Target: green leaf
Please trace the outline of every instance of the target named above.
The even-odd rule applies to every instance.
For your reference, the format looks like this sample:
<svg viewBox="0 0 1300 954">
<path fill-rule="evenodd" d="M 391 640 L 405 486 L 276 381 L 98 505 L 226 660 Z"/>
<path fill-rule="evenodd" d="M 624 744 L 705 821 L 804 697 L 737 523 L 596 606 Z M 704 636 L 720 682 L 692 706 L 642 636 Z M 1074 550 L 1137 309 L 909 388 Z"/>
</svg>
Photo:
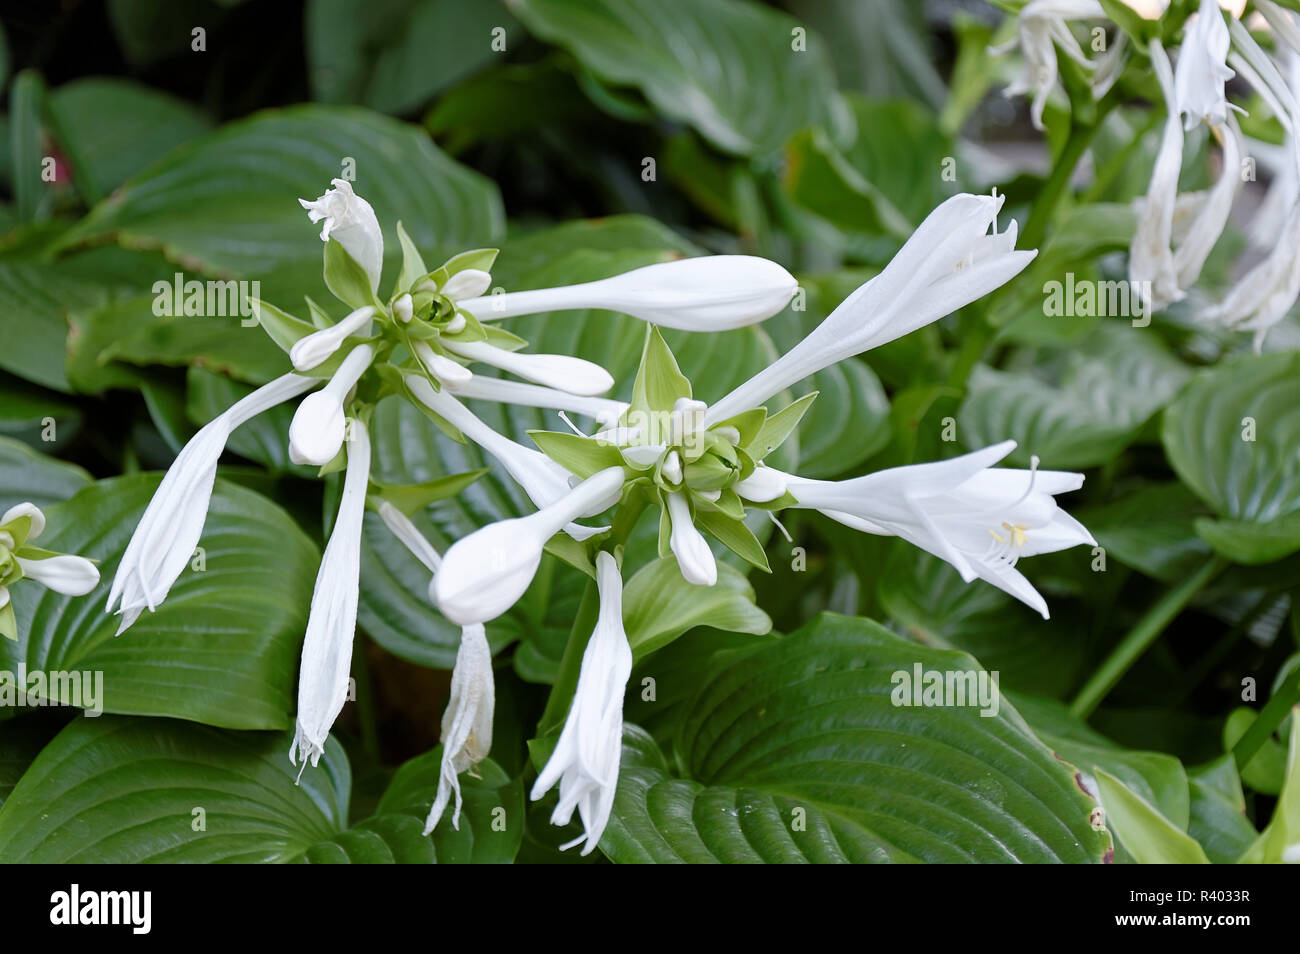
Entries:
<svg viewBox="0 0 1300 954">
<path fill-rule="evenodd" d="M 403 292 L 409 292 L 422 277 L 427 274 L 428 270 L 420 253 L 404 228 L 403 224 L 399 221 L 396 226 L 396 230 L 402 251 L 402 264 L 393 295 Z"/>
<path fill-rule="evenodd" d="M 140 863 L 283 862 L 300 860 L 311 847 L 345 829 L 351 776 L 342 748 L 331 738 L 319 767 L 304 770 L 300 785 L 294 784 L 298 771 L 287 759 L 293 733 L 232 732 L 175 720 L 108 717 L 75 719 L 42 751 L 0 810 L 0 859 L 7 863 Z"/>
<path fill-rule="evenodd" d="M 322 195 L 332 178 L 341 177 L 344 157 L 355 160 L 356 190 L 374 207 L 389 249 L 397 250 L 395 222 L 402 217 L 419 247 L 453 249 L 492 243 L 503 229 L 499 193 L 488 180 L 442 155 L 421 129 L 360 109 L 307 105 L 264 111 L 229 124 L 162 157 L 94 210 L 64 238 L 67 243 L 112 235 L 123 245 L 162 248 L 173 260 L 184 260 L 189 269 L 259 275 L 287 262 L 318 260 L 318 229 L 310 223 L 297 200 Z"/>
<path fill-rule="evenodd" d="M 368 305 L 380 305 L 371 289 L 369 277 L 360 264 L 355 261 L 339 242 L 332 238 L 324 246 L 324 280 L 326 285 L 337 298 L 351 309 L 355 309 Z"/>
<path fill-rule="evenodd" d="M 1144 799 L 1135 793 L 1116 777 L 1098 768 L 1095 772 L 1108 825 L 1139 864 L 1208 864 L 1209 860 L 1198 843 Z"/>
<path fill-rule="evenodd" d="M 252 305 L 259 325 L 281 350 L 287 354 L 298 341 L 318 330 L 313 323 L 305 321 L 289 314 L 274 304 L 254 298 Z M 338 244 L 332 241 L 330 245 Z"/>
<path fill-rule="evenodd" d="M 10 123 L 9 138 L 14 197 L 19 220 L 26 223 L 34 220 L 44 211 L 47 217 L 52 195 L 42 175 L 45 155 L 42 138 L 42 127 L 47 95 L 44 82 L 35 70 L 27 69 L 15 76 L 10 87 L 9 110 Z"/>
<path fill-rule="evenodd" d="M 54 90 L 48 98 L 51 126 L 71 170 L 73 183 L 86 204 L 91 206 L 175 147 L 208 131 L 213 123 L 205 115 L 183 100 L 128 80 L 103 77 L 77 79 Z"/>
<path fill-rule="evenodd" d="M 19 503 L 30 502 L 43 509 L 71 497 L 91 482 L 90 475 L 80 467 L 42 455 L 18 441 L 0 435 L 0 513 Z"/>
<path fill-rule="evenodd" d="M 119 620 L 104 610 L 117 562 L 160 478 L 142 474 L 97 482 L 47 513 L 48 527 L 40 542 L 48 548 L 99 560 L 101 584 L 85 598 L 67 597 L 38 586 L 16 586 L 11 590 L 19 624 L 20 641 L 0 645 L 0 669 L 102 673 L 102 707 L 106 712 L 176 717 L 230 728 L 277 729 L 290 725 L 295 674 L 319 557 L 315 547 L 283 510 L 251 491 L 218 480 L 201 540 L 202 563 L 187 567 L 155 614 L 147 612 L 124 635 L 114 638 Z"/>
<path fill-rule="evenodd" d="M 742 441 L 742 447 L 756 461 L 762 460 L 782 445 L 799 424 L 803 417 L 819 394 L 812 391 L 788 405 L 779 412 L 767 416 L 755 438 L 747 442 Z"/>
<path fill-rule="evenodd" d="M 1244 796 L 1234 760 L 1231 754 L 1226 754 L 1215 761 L 1192 773 L 1190 779 L 1191 800 L 1188 833 L 1200 843 L 1212 863 L 1223 864 L 1235 862 L 1260 835 L 1246 817 Z"/>
<path fill-rule="evenodd" d="M 624 462 L 621 452 L 612 444 L 571 433 L 529 430 L 528 435 L 543 453 L 579 477 L 584 479 L 612 466 L 622 466 Z"/>
<path fill-rule="evenodd" d="M 882 574 L 873 581 L 881 608 L 910 635 L 927 645 L 971 653 L 987 670 L 1000 672 L 1002 688 L 1049 696 L 1061 696 L 1076 685 L 1085 657 L 1084 633 L 1071 626 L 1068 617 L 1047 622 L 1023 604 L 983 581 L 963 582 L 957 571 L 944 561 L 910 544 L 895 544 Z"/>
<path fill-rule="evenodd" d="M 677 399 L 691 398 L 691 382 L 681 373 L 675 357 L 657 328 L 651 325 L 647 327 L 643 352 L 634 383 L 631 404 L 623 419 L 634 422 L 634 415 L 642 415 L 671 412 Z M 649 435 L 645 435 L 650 443 L 660 443 Z"/>
<path fill-rule="evenodd" d="M 1011 438 L 1019 444 L 1006 463 L 1024 466 L 1034 454 L 1050 469 L 1069 469 L 1093 466 L 1111 460 L 1136 439 L 1143 425 L 1174 396 L 1188 376 L 1188 369 L 1165 349 L 1152 334 L 1107 325 L 1075 348 L 1054 356 L 1053 363 L 1040 361 L 1034 371 L 998 371 L 979 365 L 970 379 L 969 394 L 957 413 L 959 439 L 972 451 Z"/>
<path fill-rule="evenodd" d="M 762 545 L 743 519 L 737 519 L 720 512 L 697 509 L 695 516 L 695 522 L 698 528 L 711 535 L 730 550 L 752 565 L 770 573 L 770 566 Z"/>
<path fill-rule="evenodd" d="M 394 505 L 398 510 L 407 515 L 417 512 L 437 501 L 456 496 L 478 478 L 488 472 L 487 467 L 477 470 L 448 476 L 414 485 L 395 485 L 372 480 L 370 485 L 376 489 L 372 496 L 377 496 Z"/>
<path fill-rule="evenodd" d="M 407 114 L 501 54 L 500 49 L 513 49 L 524 38 L 516 23 L 498 5 L 435 0 L 374 0 L 360 17 L 351 0 L 312 0 L 306 5 L 305 42 L 313 100 L 330 103 L 354 103 L 392 114 Z M 502 27 L 504 48 L 495 47 L 493 29 Z"/>
<path fill-rule="evenodd" d="M 685 778 L 671 778 L 660 760 L 636 756 L 652 746 L 628 733 L 613 816 L 600 846 L 616 862 L 768 861 L 1033 861 L 1101 862 L 1110 848 L 1108 836 L 1089 825 L 1096 803 L 1077 787 L 1072 771 L 1037 740 L 1004 698 L 995 717 L 982 717 L 977 706 L 900 708 L 890 700 L 896 672 L 911 673 L 916 664 L 933 671 L 981 671 L 970 656 L 911 644 L 868 620 L 822 615 L 797 633 L 734 658 L 712 675 L 686 708 L 680 720 L 676 753 Z"/>
<path fill-rule="evenodd" d="M 1126 486 L 1116 499 L 1102 506 L 1079 510 L 1075 515 L 1093 534 L 1108 556 L 1163 582 L 1170 583 L 1185 578 L 1205 563 L 1211 550 L 1197 534 L 1195 524 L 1197 517 L 1205 513 L 1205 506 L 1181 484 L 1171 481 L 1138 486 Z"/>
<path fill-rule="evenodd" d="M 780 147 L 793 132 L 805 126 L 824 126 L 844 133 L 853 123 L 835 88 L 834 78 L 820 39 L 797 20 L 771 9 L 741 0 L 595 0 L 577 6 L 564 0 L 512 0 L 510 8 L 534 35 L 569 49 L 590 71 L 614 86 L 636 86 L 660 114 L 693 125 L 707 140 L 724 151 L 745 155 L 768 153 Z M 794 49 L 798 30 L 805 32 L 806 50 Z"/>
<path fill-rule="evenodd" d="M 772 623 L 768 615 L 756 606 L 754 590 L 744 575 L 729 564 L 718 564 L 718 582 L 712 587 L 693 586 L 684 580 L 674 557 L 656 559 L 638 570 L 625 584 L 623 598 L 623 617 L 629 643 L 636 656 L 640 658 L 668 644 L 695 627 L 708 626 L 734 633 L 764 635 L 770 631 Z"/>
<path fill-rule="evenodd" d="M 1166 412 L 1162 435 L 1167 457 L 1180 478 L 1222 519 L 1219 523 L 1197 522 L 1198 534 L 1223 555 L 1248 563 L 1268 562 L 1300 549 L 1300 470 L 1289 464 L 1300 441 L 1300 355 L 1288 352 L 1241 356 L 1199 373 Z"/>
</svg>

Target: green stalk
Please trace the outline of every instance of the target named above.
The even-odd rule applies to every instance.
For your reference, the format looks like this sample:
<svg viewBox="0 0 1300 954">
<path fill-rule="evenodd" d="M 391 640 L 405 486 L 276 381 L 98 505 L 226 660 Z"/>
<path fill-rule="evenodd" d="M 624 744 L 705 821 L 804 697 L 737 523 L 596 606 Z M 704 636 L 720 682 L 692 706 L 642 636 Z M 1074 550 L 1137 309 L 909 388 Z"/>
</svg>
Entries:
<svg viewBox="0 0 1300 954">
<path fill-rule="evenodd" d="M 1088 680 L 1070 707 L 1070 714 L 1081 719 L 1086 719 L 1111 690 L 1159 636 L 1165 628 L 1204 586 L 1227 566 L 1227 562 L 1215 555 L 1198 570 L 1164 595 L 1139 621 Z"/>
<path fill-rule="evenodd" d="M 560 730 L 567 715 L 569 706 L 575 692 L 584 652 L 594 629 L 599 609 L 599 597 L 595 580 L 588 580 L 578 611 L 575 617 L 558 672 L 546 706 L 537 726 L 537 738 L 543 738 Z"/>
<path fill-rule="evenodd" d="M 1113 104 L 1108 97 L 1099 103 L 1095 121 L 1084 126 L 1073 122 L 1066 142 L 1055 162 L 1050 176 L 1032 207 L 1026 226 L 1017 243 L 1017 247 L 1030 248 L 1039 247 L 1046 236 L 1048 227 L 1068 187 L 1078 163 L 1089 146 L 1102 120 Z"/>
<path fill-rule="evenodd" d="M 380 755 L 380 745 L 374 701 L 373 686 L 366 651 L 366 639 L 359 627 L 355 630 L 352 667 L 356 684 L 356 698 L 355 702 L 363 751 L 377 760 Z"/>
<path fill-rule="evenodd" d="M 1251 725 L 1234 746 L 1232 753 L 1238 769 L 1244 769 L 1259 749 L 1273 734 L 1295 705 L 1300 704 L 1300 668 L 1297 668 L 1272 696 Z"/>
</svg>

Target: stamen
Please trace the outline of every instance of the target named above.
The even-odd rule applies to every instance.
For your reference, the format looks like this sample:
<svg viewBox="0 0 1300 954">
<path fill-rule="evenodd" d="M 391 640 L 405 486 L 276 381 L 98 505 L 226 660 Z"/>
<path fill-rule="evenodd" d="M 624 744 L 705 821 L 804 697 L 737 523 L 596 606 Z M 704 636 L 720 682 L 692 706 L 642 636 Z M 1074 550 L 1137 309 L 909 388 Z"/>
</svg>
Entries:
<svg viewBox="0 0 1300 954">
<path fill-rule="evenodd" d="M 558 411 L 559 416 L 570 429 L 577 435 L 581 437 L 587 437 L 587 435 L 574 424 L 564 411 Z"/>
<path fill-rule="evenodd" d="M 780 531 L 785 538 L 787 542 L 793 543 L 792 537 L 773 511 L 767 511 L 768 516 Z"/>
</svg>

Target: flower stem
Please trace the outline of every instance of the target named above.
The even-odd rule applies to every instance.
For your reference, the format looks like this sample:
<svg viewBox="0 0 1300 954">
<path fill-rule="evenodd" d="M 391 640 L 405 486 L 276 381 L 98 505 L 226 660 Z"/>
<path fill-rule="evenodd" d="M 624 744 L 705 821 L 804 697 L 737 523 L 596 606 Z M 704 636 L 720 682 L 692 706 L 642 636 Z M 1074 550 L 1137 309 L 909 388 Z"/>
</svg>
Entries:
<svg viewBox="0 0 1300 954">
<path fill-rule="evenodd" d="M 1049 177 L 1032 208 L 1024 230 L 1017 244 L 1019 248 L 1038 248 L 1046 237 L 1048 225 L 1052 220 L 1074 174 L 1076 166 L 1086 151 L 1109 105 L 1104 101 L 1099 106 L 1096 122 L 1084 125 L 1072 123 L 1067 140 L 1055 162 Z"/>
<path fill-rule="evenodd" d="M 1244 769 L 1265 741 L 1269 739 L 1295 705 L 1300 704 L 1300 668 L 1296 668 L 1272 696 L 1251 725 L 1234 746 L 1232 753 L 1238 769 Z"/>
<path fill-rule="evenodd" d="M 1070 714 L 1081 719 L 1086 719 L 1111 690 L 1159 636 L 1165 628 L 1203 587 L 1227 566 L 1227 562 L 1216 556 L 1202 565 L 1200 569 L 1169 591 L 1146 613 L 1093 674 L 1070 706 Z"/>
</svg>

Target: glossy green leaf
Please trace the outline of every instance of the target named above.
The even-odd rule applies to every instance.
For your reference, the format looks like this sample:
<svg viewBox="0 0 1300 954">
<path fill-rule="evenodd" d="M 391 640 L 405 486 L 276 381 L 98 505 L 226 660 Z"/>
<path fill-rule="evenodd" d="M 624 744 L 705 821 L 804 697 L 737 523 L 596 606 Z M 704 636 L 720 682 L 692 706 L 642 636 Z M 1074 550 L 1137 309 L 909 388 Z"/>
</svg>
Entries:
<svg viewBox="0 0 1300 954">
<path fill-rule="evenodd" d="M 1096 804 L 1076 784 L 1071 771 L 1037 740 L 1004 698 L 995 717 L 982 717 L 976 707 L 902 708 L 891 702 L 895 672 L 911 672 L 917 663 L 930 670 L 979 671 L 971 657 L 912 644 L 865 620 L 824 614 L 800 631 L 733 660 L 711 678 L 688 705 L 679 725 L 678 757 L 686 777 L 672 778 L 662 765 L 629 749 L 627 735 L 618 798 L 601 849 L 615 861 L 1101 861 L 1109 849 L 1109 837 L 1089 825 Z"/>
<path fill-rule="evenodd" d="M 674 558 L 669 557 L 656 560 L 639 569 L 625 584 L 623 597 L 624 623 L 630 645 L 638 658 L 663 647 L 696 626 L 709 626 L 735 633 L 762 635 L 771 630 L 771 619 L 755 605 L 754 589 L 743 574 L 728 564 L 718 564 L 718 582 L 712 587 L 693 586 L 684 580 Z"/>
<path fill-rule="evenodd" d="M 1100 789 L 1100 798 L 1105 809 L 1107 824 L 1139 864 L 1209 864 L 1208 859 L 1200 845 L 1147 801 L 1135 793 L 1116 777 L 1098 768 L 1094 773 Z"/>
<path fill-rule="evenodd" d="M 155 613 L 146 612 L 124 635 L 114 636 L 120 620 L 104 611 L 110 584 L 121 555 L 160 478 L 141 474 L 97 482 L 46 514 L 48 526 L 40 542 L 47 548 L 100 560 L 101 584 L 86 597 L 67 597 L 35 585 L 12 588 L 20 639 L 0 645 L 0 668 L 14 672 L 21 663 L 30 671 L 102 672 L 102 706 L 105 712 L 177 717 L 219 726 L 250 729 L 282 728 L 290 724 L 298 659 L 319 558 L 318 550 L 282 509 L 251 491 L 218 481 L 196 556 Z"/>
</svg>

